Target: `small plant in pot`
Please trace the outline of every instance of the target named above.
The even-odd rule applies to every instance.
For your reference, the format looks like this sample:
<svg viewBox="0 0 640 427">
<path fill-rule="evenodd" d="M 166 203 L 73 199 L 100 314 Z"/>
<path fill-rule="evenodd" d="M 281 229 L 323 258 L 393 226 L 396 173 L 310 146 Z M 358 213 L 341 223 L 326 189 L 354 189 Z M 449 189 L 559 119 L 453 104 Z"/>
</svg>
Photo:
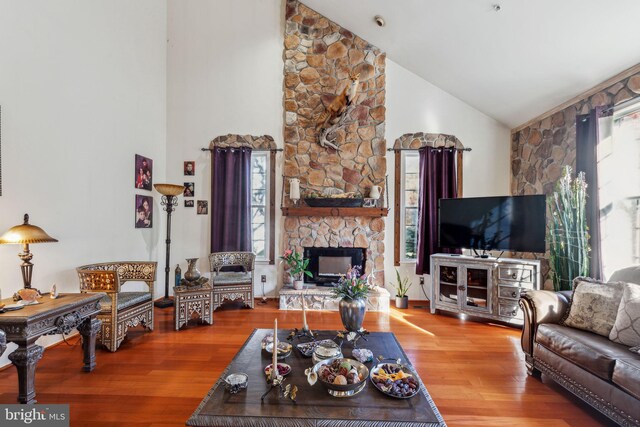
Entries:
<svg viewBox="0 0 640 427">
<path fill-rule="evenodd" d="M 295 251 L 289 249 L 284 252 L 283 256 L 279 257 L 282 259 L 290 266 L 289 272 L 294 280 L 293 285 L 295 289 L 299 290 L 303 289 L 303 280 L 305 275 L 309 277 L 314 277 L 307 269 L 309 263 L 309 259 L 305 259 L 302 255 Z"/>
<path fill-rule="evenodd" d="M 412 285 L 408 278 L 402 278 L 398 270 L 395 268 L 396 274 L 396 286 L 395 284 L 396 291 L 396 295 L 395 300 L 396 304 L 396 308 L 403 309 L 407 309 L 409 299 L 407 295 L 408 291 Z"/>
</svg>

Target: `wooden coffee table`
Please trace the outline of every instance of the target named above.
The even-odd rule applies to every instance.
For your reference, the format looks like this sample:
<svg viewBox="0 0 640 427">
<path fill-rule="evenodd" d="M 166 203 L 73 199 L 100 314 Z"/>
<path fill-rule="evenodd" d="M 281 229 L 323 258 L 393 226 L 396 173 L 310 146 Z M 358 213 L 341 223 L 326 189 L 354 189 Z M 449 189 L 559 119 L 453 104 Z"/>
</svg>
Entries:
<svg viewBox="0 0 640 427">
<path fill-rule="evenodd" d="M 284 362 L 292 366 L 292 371 L 287 377 L 285 384 L 295 384 L 299 388 L 297 402 L 277 397 L 275 391 L 267 395 L 262 403 L 260 398 L 268 388 L 263 370 L 270 362 L 269 356 L 261 348 L 261 341 L 271 330 L 256 328 L 187 422 L 189 426 L 281 426 L 285 427 L 324 426 L 328 427 L 345 425 L 361 427 L 408 427 L 445 426 L 444 421 L 423 384 L 420 393 L 409 399 L 396 399 L 385 395 L 376 389 L 368 378 L 364 389 L 354 396 L 342 398 L 332 397 L 318 381 L 312 388 L 307 381 L 303 371 L 313 364 L 311 358 L 304 357 L 296 348 Z M 373 332 L 365 340 L 359 340 L 360 347 L 371 349 L 375 355 L 402 359 L 405 364 L 410 366 L 407 357 L 393 333 Z M 249 375 L 248 389 L 232 395 L 224 389 L 224 379 L 229 373 L 243 372 Z M 320 339 L 335 337 L 336 331 L 319 331 Z M 346 343 L 343 349 L 344 357 L 351 357 L 352 346 Z M 289 330 L 279 330 L 278 340 L 286 340 Z M 366 363 L 371 370 L 372 363 Z"/>
</svg>

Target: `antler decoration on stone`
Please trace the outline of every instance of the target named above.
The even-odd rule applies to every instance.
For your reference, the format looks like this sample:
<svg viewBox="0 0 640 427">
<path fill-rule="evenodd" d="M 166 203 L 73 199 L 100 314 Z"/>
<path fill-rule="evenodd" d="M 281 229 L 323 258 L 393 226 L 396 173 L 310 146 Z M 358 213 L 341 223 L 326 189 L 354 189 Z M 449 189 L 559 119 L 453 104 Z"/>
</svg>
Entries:
<svg viewBox="0 0 640 427">
<path fill-rule="evenodd" d="M 316 121 L 316 130 L 319 136 L 319 143 L 323 148 L 330 147 L 338 151 L 340 150 L 335 141 L 335 137 L 331 139 L 327 137 L 343 125 L 353 106 L 353 102 L 356 98 L 360 73 L 349 73 L 350 82 L 333 100 L 327 107 L 325 111 L 319 115 Z"/>
</svg>

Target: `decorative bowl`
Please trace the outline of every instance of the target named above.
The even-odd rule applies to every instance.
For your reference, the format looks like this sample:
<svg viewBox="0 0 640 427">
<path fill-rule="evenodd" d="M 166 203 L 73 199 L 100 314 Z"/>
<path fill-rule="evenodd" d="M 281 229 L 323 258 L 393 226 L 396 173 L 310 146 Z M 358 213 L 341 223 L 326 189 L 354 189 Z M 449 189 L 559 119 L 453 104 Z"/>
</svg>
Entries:
<svg viewBox="0 0 640 427">
<path fill-rule="evenodd" d="M 335 342 L 327 339 L 324 343 L 318 345 L 313 349 L 312 358 L 313 363 L 315 364 L 321 361 L 334 358 L 343 357 L 341 349 Z"/>
<path fill-rule="evenodd" d="M 366 385 L 366 379 L 369 374 L 368 368 L 363 364 L 355 360 L 340 357 L 324 360 L 319 362 L 314 365 L 313 370 L 318 376 L 318 382 L 322 384 L 327 390 L 329 394 L 335 397 L 350 397 L 362 391 Z M 327 365 L 331 366 L 336 360 L 338 363 L 347 362 L 358 372 L 359 381 L 352 384 L 340 384 L 330 383 L 323 380 L 320 371 L 323 367 Z"/>
<path fill-rule="evenodd" d="M 279 371 L 279 375 L 281 376 L 285 376 L 289 374 L 290 373 L 292 369 L 290 365 L 283 363 L 277 363 Z M 273 364 L 268 364 L 264 369 L 264 371 L 265 375 L 269 375 L 270 372 Z"/>
<path fill-rule="evenodd" d="M 407 399 L 413 397 L 419 393 L 420 389 L 420 383 L 416 375 L 412 370 L 401 364 L 397 363 L 380 363 L 371 369 L 370 379 L 375 388 L 386 395 L 394 398 Z M 395 390 L 393 382 L 400 382 Z M 379 381 L 385 378 L 389 378 L 387 382 Z M 394 376 L 397 377 L 394 381 Z"/>
<path fill-rule="evenodd" d="M 338 198 L 318 197 L 316 198 L 305 198 L 304 200 L 307 205 L 311 207 L 362 207 L 364 200 L 363 198 Z"/>
<path fill-rule="evenodd" d="M 306 342 L 297 344 L 296 347 L 304 357 L 312 357 L 315 349 L 320 345 L 335 343 L 335 342 L 329 339 L 324 339 L 326 340 L 314 341 Z"/>
<path fill-rule="evenodd" d="M 235 373 L 228 375 L 225 379 L 225 388 L 232 394 L 238 393 L 241 389 L 246 389 L 248 385 L 248 375 L 244 373 Z"/>
<path fill-rule="evenodd" d="M 292 345 L 285 342 L 279 341 L 278 346 L 277 359 L 284 359 L 292 354 Z M 273 344 L 272 342 L 265 345 L 264 349 L 268 354 L 272 355 L 273 351 Z"/>
<path fill-rule="evenodd" d="M 40 296 L 39 292 L 35 289 L 28 289 L 24 288 L 26 289 L 20 289 L 17 293 L 22 301 L 27 305 L 37 303 L 37 298 L 41 297 Z"/>
</svg>

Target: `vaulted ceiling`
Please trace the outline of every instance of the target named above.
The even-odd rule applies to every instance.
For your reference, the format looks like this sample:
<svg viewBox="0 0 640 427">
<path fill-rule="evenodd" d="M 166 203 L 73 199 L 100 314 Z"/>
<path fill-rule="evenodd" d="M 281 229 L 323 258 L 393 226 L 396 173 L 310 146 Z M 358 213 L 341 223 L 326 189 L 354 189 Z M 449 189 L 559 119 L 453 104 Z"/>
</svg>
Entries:
<svg viewBox="0 0 640 427">
<path fill-rule="evenodd" d="M 301 0 L 306 5 L 386 51 L 388 58 L 511 128 L 515 127 L 545 112 L 624 70 L 640 62 L 640 0 L 392 0 Z M 374 21 L 375 14 L 383 16 L 387 24 L 380 28 Z M 493 7 L 500 4 L 499 12 Z"/>
</svg>

